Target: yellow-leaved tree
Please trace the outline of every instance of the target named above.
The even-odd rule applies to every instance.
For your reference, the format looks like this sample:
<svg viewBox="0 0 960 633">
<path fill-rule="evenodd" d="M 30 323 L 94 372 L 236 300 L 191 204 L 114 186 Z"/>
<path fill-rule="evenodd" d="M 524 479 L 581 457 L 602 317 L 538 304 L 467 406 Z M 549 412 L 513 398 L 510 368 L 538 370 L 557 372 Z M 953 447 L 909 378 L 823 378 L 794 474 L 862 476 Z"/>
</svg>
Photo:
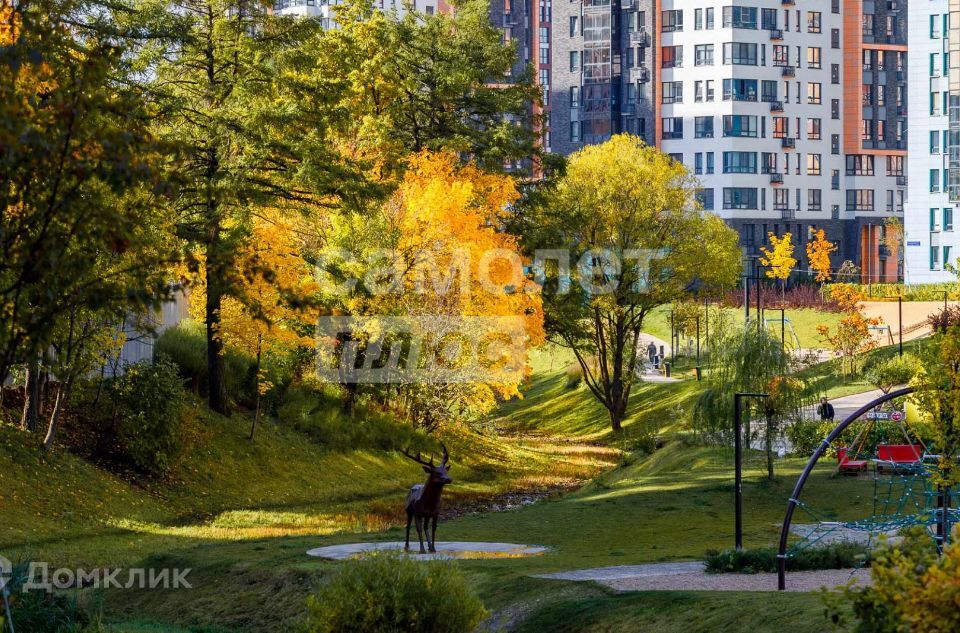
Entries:
<svg viewBox="0 0 960 633">
<path fill-rule="evenodd" d="M 772 232 L 767 235 L 771 247 L 761 246 L 763 255 L 760 259 L 760 263 L 769 269 L 765 273 L 768 278 L 779 280 L 785 293 L 786 282 L 796 265 L 798 260 L 793 256 L 795 248 L 792 239 L 792 234 L 788 232 L 779 238 Z"/>
<path fill-rule="evenodd" d="M 447 421 L 470 419 L 490 412 L 498 399 L 519 396 L 518 386 L 526 374 L 526 349 L 544 342 L 542 305 L 534 284 L 525 277 L 517 238 L 500 229 L 511 205 L 520 197 L 511 176 L 489 173 L 472 164 L 461 165 L 453 154 L 424 151 L 413 156 L 396 193 L 373 213 L 345 215 L 336 219 L 329 250 L 351 253 L 351 263 L 324 258 L 326 273 L 361 280 L 347 291 L 326 295 L 331 309 L 361 318 L 349 337 L 363 345 L 375 339 L 377 319 L 397 318 L 409 326 L 409 335 L 431 349 L 430 362 L 407 370 L 406 378 L 393 389 L 380 390 L 393 410 L 421 426 L 433 428 Z M 489 337 L 509 335 L 516 344 L 506 365 L 521 371 L 506 371 L 504 367 L 486 367 L 483 377 L 462 378 L 470 372 L 470 363 L 439 359 L 439 342 L 454 340 L 477 351 Z M 348 406 L 361 385 L 344 381 Z M 510 332 L 490 330 L 499 322 Z"/>
<path fill-rule="evenodd" d="M 287 353 L 298 347 L 312 346 L 314 342 L 314 329 L 318 311 L 314 300 L 319 287 L 314 278 L 311 267 L 302 256 L 295 216 L 266 209 L 255 214 L 250 238 L 241 248 L 232 275 L 238 295 L 224 298 L 216 333 L 225 346 L 241 351 L 255 358 L 256 391 L 255 412 L 250 434 L 252 440 L 261 412 L 261 399 L 274 387 L 263 367 L 264 355 Z M 194 319 L 203 320 L 206 308 L 205 287 L 201 276 L 191 283 L 190 310 Z"/>
<path fill-rule="evenodd" d="M 806 251 L 810 267 L 816 273 L 815 280 L 822 283 L 830 280 L 832 276 L 830 255 L 838 250 L 838 247 L 832 242 L 826 239 L 824 229 L 818 229 L 813 232 L 813 239 L 807 242 Z"/>
</svg>

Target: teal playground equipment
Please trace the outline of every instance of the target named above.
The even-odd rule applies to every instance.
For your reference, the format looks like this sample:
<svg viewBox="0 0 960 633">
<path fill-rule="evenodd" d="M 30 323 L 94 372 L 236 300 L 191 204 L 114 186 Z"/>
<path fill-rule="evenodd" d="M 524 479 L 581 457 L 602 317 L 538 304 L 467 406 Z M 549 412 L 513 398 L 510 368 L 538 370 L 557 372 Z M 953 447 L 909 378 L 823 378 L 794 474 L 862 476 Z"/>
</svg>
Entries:
<svg viewBox="0 0 960 633">
<path fill-rule="evenodd" d="M 882 395 L 853 413 L 837 425 L 817 447 L 800 476 L 789 500 L 782 528 L 778 556 L 778 589 L 785 590 L 787 560 L 806 549 L 839 541 L 863 543 L 869 547 L 898 534 L 903 529 L 918 526 L 925 528 L 940 550 L 949 540 L 952 526 L 960 522 L 960 511 L 949 487 L 938 487 L 934 482 L 940 456 L 909 429 L 900 402 L 914 390 L 908 387 Z M 847 521 L 837 520 L 817 506 L 816 502 L 805 503 L 801 498 L 805 483 L 820 459 L 835 452 L 838 475 L 871 476 L 873 492 L 872 510 L 869 515 Z M 794 518 L 802 517 L 804 521 L 794 526 Z"/>
</svg>

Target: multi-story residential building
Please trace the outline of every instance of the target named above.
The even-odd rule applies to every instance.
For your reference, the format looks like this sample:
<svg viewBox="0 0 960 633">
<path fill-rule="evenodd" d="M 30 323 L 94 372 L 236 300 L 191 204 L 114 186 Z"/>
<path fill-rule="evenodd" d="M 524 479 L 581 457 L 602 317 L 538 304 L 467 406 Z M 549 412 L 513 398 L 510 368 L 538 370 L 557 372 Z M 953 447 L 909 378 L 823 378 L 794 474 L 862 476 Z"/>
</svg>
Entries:
<svg viewBox="0 0 960 633">
<path fill-rule="evenodd" d="M 539 10 L 531 14 L 530 47 L 544 93 L 544 148 L 563 155 L 619 132 L 633 132 L 686 164 L 702 180 L 701 200 L 705 208 L 721 215 L 740 232 L 746 258 L 755 257 L 769 234 L 793 233 L 799 258 L 805 261 L 804 246 L 813 230 L 822 228 L 839 247 L 834 264 L 850 259 L 862 268 L 864 281 L 893 280 L 899 275 L 898 241 L 890 235 L 884 219 L 903 215 L 906 181 L 906 3 L 851 0 L 703 0 L 578 0 L 551 5 L 550 0 L 538 0 Z"/>
<path fill-rule="evenodd" d="M 960 91 L 960 66 L 955 56 L 960 47 L 960 0 L 913 1 L 910 6 L 909 45 L 914 71 L 909 79 L 908 91 L 914 105 L 909 116 L 908 192 L 907 209 L 904 220 L 906 252 L 905 281 L 912 284 L 955 279 L 944 265 L 953 264 L 960 253 L 960 230 L 955 229 L 954 219 L 958 179 L 950 157 L 957 155 L 956 134 L 951 135 L 951 122 L 958 122 L 957 101 Z"/>
<path fill-rule="evenodd" d="M 320 19 L 325 29 L 336 27 L 334 7 L 341 3 L 337 0 L 275 0 L 273 7 L 274 12 L 280 15 L 305 16 Z M 418 12 L 430 15 L 436 12 L 448 10 L 449 4 L 443 0 L 373 0 L 374 8 L 387 12 L 394 12 L 397 16 L 402 15 L 410 8 Z"/>
</svg>

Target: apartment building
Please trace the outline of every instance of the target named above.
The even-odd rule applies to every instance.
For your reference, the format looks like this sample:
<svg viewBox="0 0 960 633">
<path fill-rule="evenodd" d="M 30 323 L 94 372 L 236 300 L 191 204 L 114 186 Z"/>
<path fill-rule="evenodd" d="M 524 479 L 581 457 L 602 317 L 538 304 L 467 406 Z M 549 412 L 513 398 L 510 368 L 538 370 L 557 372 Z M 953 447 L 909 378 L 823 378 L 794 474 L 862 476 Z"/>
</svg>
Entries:
<svg viewBox="0 0 960 633">
<path fill-rule="evenodd" d="M 960 120 L 957 110 L 960 87 L 960 65 L 955 57 L 960 47 L 960 0 L 915 0 L 910 6 L 909 48 L 914 70 L 908 81 L 908 92 L 914 105 L 909 116 L 908 196 L 905 220 L 906 283 L 915 284 L 956 279 L 945 265 L 955 263 L 959 253 L 960 232 L 955 228 L 954 217 L 958 196 L 957 134 L 950 131 Z"/>
<path fill-rule="evenodd" d="M 817 228 L 840 246 L 833 264 L 849 259 L 861 267 L 864 281 L 896 280 L 902 269 L 902 255 L 885 219 L 903 216 L 906 188 L 907 54 L 907 12 L 904 0 L 805 0 L 601 0 L 537 1 L 529 30 L 531 57 L 544 90 L 543 145 L 549 151 L 567 154 L 621 132 L 635 133 L 687 165 L 702 180 L 701 203 L 740 232 L 746 260 L 757 256 L 769 233 L 792 233 L 803 266 L 805 243 Z"/>
<path fill-rule="evenodd" d="M 301 16 L 319 19 L 325 29 L 336 28 L 335 13 L 334 7 L 341 3 L 337 0 L 275 0 L 273 7 L 274 12 L 279 15 Z M 373 4 L 374 8 L 388 13 L 392 12 L 399 16 L 403 15 L 410 8 L 418 12 L 430 15 L 436 12 L 448 10 L 449 6 L 444 0 L 374 0 Z"/>
</svg>

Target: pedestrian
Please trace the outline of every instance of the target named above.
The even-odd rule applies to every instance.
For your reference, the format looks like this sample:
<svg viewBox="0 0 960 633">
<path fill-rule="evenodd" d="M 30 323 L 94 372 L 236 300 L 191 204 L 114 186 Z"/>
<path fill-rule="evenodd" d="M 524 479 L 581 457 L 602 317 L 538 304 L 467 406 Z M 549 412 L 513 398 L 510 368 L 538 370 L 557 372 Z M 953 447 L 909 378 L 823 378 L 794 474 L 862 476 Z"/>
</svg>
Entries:
<svg viewBox="0 0 960 633">
<path fill-rule="evenodd" d="M 821 421 L 834 421 L 835 411 L 833 406 L 826 397 L 821 397 L 819 405 L 817 409 L 817 413 Z"/>
<path fill-rule="evenodd" d="M 652 340 L 649 344 L 647 349 L 649 361 L 654 364 L 657 354 L 657 346 Z"/>
</svg>

